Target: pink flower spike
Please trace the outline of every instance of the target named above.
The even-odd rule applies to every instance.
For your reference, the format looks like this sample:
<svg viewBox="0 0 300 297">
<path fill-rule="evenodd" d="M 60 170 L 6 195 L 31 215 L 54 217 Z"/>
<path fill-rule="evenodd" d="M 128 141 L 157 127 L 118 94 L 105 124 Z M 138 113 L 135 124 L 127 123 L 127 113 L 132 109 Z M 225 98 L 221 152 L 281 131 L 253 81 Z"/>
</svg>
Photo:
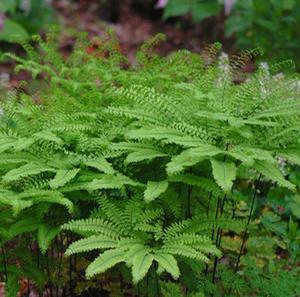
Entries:
<svg viewBox="0 0 300 297">
<path fill-rule="evenodd" d="M 161 9 L 165 7 L 167 5 L 168 1 L 169 0 L 158 0 L 158 1 L 155 6 L 156 9 Z"/>
<path fill-rule="evenodd" d="M 225 15 L 229 15 L 231 12 L 234 5 L 236 1 L 237 0 L 225 0 L 224 3 L 224 5 Z"/>
<path fill-rule="evenodd" d="M 6 16 L 2 13 L 0 13 L 0 31 L 4 30 L 3 29 L 5 17 Z"/>
</svg>

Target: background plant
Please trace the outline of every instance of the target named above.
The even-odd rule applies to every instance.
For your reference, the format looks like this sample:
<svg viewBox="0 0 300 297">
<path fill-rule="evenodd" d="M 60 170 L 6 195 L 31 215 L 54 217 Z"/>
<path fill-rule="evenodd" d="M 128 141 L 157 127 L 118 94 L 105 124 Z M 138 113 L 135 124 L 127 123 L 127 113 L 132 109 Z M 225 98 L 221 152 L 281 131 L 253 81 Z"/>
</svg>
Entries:
<svg viewBox="0 0 300 297">
<path fill-rule="evenodd" d="M 53 10 L 42 0 L 31 1 L 15 0 L 3 0 L 0 4 L 0 17 L 1 21 L 0 32 L 0 41 L 9 42 L 16 42 L 28 40 L 30 39 L 30 35 L 38 33 L 42 30 L 47 28 L 49 25 L 53 24 L 54 20 Z"/>
<path fill-rule="evenodd" d="M 297 1 L 266 1 L 262 2 L 253 0 L 254 1 L 237 1 L 231 14 L 225 24 L 225 31 L 227 35 L 235 34 L 236 38 L 236 43 L 239 48 L 247 48 L 250 46 L 261 46 L 271 55 L 275 53 L 277 59 L 282 59 L 293 58 L 299 68 L 299 59 L 297 55 L 297 41 L 299 38 L 299 33 L 296 29 L 300 23 L 300 3 Z"/>
<path fill-rule="evenodd" d="M 279 60 L 284 59 L 293 58 L 299 68 L 299 59 L 297 54 L 298 48 L 299 33 L 297 29 L 300 21 L 300 3 L 294 0 L 286 1 L 276 1 L 278 0 L 262 1 L 257 0 L 245 1 L 240 0 L 234 1 L 217 1 L 219 0 L 210 1 L 196 0 L 192 1 L 168 0 L 164 5 L 164 18 L 175 17 L 191 14 L 193 21 L 199 22 L 213 16 L 220 16 L 223 9 L 226 17 L 224 24 L 224 32 L 227 37 L 234 36 L 237 48 L 242 49 L 247 49 L 252 47 L 259 46 L 263 48 L 271 59 L 275 58 Z"/>
</svg>

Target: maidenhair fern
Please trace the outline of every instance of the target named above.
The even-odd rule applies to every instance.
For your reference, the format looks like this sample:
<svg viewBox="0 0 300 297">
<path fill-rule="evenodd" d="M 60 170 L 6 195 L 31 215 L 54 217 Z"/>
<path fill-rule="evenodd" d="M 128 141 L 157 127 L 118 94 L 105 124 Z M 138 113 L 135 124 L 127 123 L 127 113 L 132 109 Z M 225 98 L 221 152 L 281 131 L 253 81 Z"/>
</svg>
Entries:
<svg viewBox="0 0 300 297">
<path fill-rule="evenodd" d="M 288 75 L 282 78 L 275 74 L 285 63 L 275 65 L 268 71 L 261 68 L 249 75 L 242 73 L 241 67 L 261 50 L 246 51 L 224 65 L 218 59 L 219 43 L 208 47 L 202 56 L 185 50 L 163 57 L 153 54 L 152 49 L 162 36 L 154 38 L 144 45 L 137 55 L 137 64 L 130 66 L 120 52 L 116 39 L 109 33 L 98 42 L 99 46 L 92 53 L 88 49 L 91 45 L 85 35 L 79 38 L 70 57 L 65 60 L 58 54 L 55 43 L 50 37 L 45 41 L 36 36 L 39 46 L 37 52 L 27 45 L 28 59 L 8 54 L 18 63 L 17 70 L 30 71 L 35 79 L 46 82 L 46 86 L 37 93 L 14 91 L 1 104 L 4 113 L 1 117 L 0 132 L 0 220 L 0 246 L 3 250 L 4 260 L 0 267 L 12 291 L 19 278 L 31 277 L 41 289 L 44 281 L 34 278 L 29 272 L 18 268 L 12 255 L 7 253 L 7 247 L 11 244 L 27 249 L 38 255 L 38 263 L 27 261 L 34 272 L 40 268 L 48 273 L 45 282 L 49 282 L 50 276 L 47 253 L 59 258 L 64 244 L 69 246 L 65 254 L 71 257 L 69 261 L 70 279 L 74 266 L 72 255 L 80 253 L 85 260 L 91 261 L 85 270 L 88 278 L 117 273 L 123 281 L 133 282 L 129 289 L 143 297 L 149 288 L 156 287 L 151 296 L 203 296 L 204 292 L 212 293 L 216 282 L 222 277 L 222 272 L 218 275 L 219 260 L 222 255 L 222 238 L 224 234 L 230 237 L 241 235 L 244 240 L 238 254 L 228 256 L 229 266 L 238 271 L 255 205 L 259 184 L 265 184 L 264 188 L 283 187 L 292 193 L 297 188 L 279 169 L 277 159 L 282 157 L 295 164 L 300 164 L 299 122 L 300 118 L 300 96 L 296 75 Z M 250 213 L 247 220 L 236 218 L 235 208 L 238 197 L 237 192 L 243 192 L 251 201 Z M 74 282 L 69 280 L 68 290 L 72 293 Z M 57 275 L 61 274 L 61 266 L 56 265 Z M 203 280 L 205 288 L 194 284 Z M 19 263 L 26 263 L 20 256 Z"/>
<path fill-rule="evenodd" d="M 99 213 L 91 219 L 80 221 L 72 221 L 64 225 L 62 229 L 87 233 L 88 237 L 80 240 L 70 245 L 66 253 L 68 255 L 81 252 L 87 252 L 93 250 L 104 250 L 88 267 L 86 271 L 87 277 L 91 277 L 98 273 L 102 273 L 119 263 L 124 262 L 131 268 L 134 284 L 143 279 L 152 265 L 156 262 L 161 272 L 165 271 L 177 279 L 180 274 L 176 256 L 185 257 L 204 262 L 210 262 L 207 254 L 221 256 L 220 252 L 215 247 L 208 236 L 203 232 L 195 230 L 184 232 L 176 232 L 173 225 L 167 226 L 163 226 L 163 213 L 160 208 L 152 208 L 148 209 L 143 200 L 129 200 L 129 202 L 121 203 L 122 208 L 117 206 L 112 202 L 105 198 L 101 198 Z M 185 225 L 184 221 L 175 224 Z"/>
</svg>

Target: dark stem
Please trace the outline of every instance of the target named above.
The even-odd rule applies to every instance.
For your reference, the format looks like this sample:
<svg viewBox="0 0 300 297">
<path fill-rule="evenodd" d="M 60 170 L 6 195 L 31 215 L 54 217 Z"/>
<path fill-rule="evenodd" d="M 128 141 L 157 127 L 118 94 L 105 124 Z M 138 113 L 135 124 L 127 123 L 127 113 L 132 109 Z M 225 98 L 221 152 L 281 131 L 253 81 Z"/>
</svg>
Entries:
<svg viewBox="0 0 300 297">
<path fill-rule="evenodd" d="M 58 278 L 60 277 L 61 273 L 62 263 L 63 259 L 64 245 L 63 240 L 63 236 L 60 236 L 60 238 L 57 237 L 58 250 L 59 260 L 59 265 L 57 274 Z"/>
<path fill-rule="evenodd" d="M 49 290 L 50 275 L 49 260 L 48 261 L 49 257 L 49 253 L 47 250 L 47 258 L 46 263 L 47 279 L 47 290 Z M 46 294 L 49 295 L 49 294 L 50 293 Z"/>
<path fill-rule="evenodd" d="M 27 248 L 29 248 L 31 254 L 33 254 L 33 249 L 31 243 L 31 237 L 29 234 L 27 238 L 26 236 L 26 242 Z M 29 296 L 30 292 L 30 280 L 31 279 L 27 278 L 27 291 L 26 295 Z"/>
<path fill-rule="evenodd" d="M 215 221 L 218 217 L 218 215 L 220 207 L 220 199 L 218 196 L 217 205 L 215 216 Z M 214 238 L 214 231 L 215 231 L 213 227 L 212 231 L 211 240 L 215 239 Z"/>
<path fill-rule="evenodd" d="M 235 217 L 236 206 L 236 202 L 232 199 L 231 201 L 232 205 L 232 219 L 236 218 Z"/>
<path fill-rule="evenodd" d="M 159 283 L 158 276 L 156 270 L 157 272 L 157 266 L 158 266 L 156 262 L 154 262 L 153 267 L 153 271 L 155 279 L 156 291 L 157 296 L 159 296 Z"/>
<path fill-rule="evenodd" d="M 70 292 L 70 296 L 73 297 L 74 293 L 73 290 L 73 281 L 72 276 L 73 264 L 72 260 L 73 262 L 73 256 L 70 256 L 69 259 L 69 282 Z M 70 245 L 73 240 L 72 241 L 73 237 L 72 239 L 72 234 L 71 234 L 69 239 L 68 241 L 68 245 Z"/>
<path fill-rule="evenodd" d="M 207 219 L 209 217 L 210 203 L 210 201 L 212 197 L 212 193 L 210 192 L 208 201 L 207 210 L 206 208 L 206 213 Z"/>
<path fill-rule="evenodd" d="M 221 243 L 222 235 L 222 229 L 219 227 L 218 227 L 216 239 L 216 247 L 219 248 Z M 220 218 L 223 215 L 224 207 L 227 199 L 227 195 L 225 194 L 222 200 L 220 200 Z M 212 283 L 214 283 L 215 282 L 216 272 L 218 264 L 218 259 L 216 256 L 214 260 L 213 272 L 212 279 Z"/>
<path fill-rule="evenodd" d="M 251 204 L 250 212 L 248 218 L 245 230 L 243 235 L 242 244 L 240 248 L 239 254 L 237 260 L 235 268 L 235 273 L 237 272 L 239 265 L 241 256 L 243 251 L 247 236 L 248 230 L 249 225 L 251 220 L 254 208 L 254 204 L 257 194 L 257 188 L 260 182 L 261 177 L 261 173 L 255 185 L 255 187 L 252 199 Z"/>
<path fill-rule="evenodd" d="M 137 286 L 138 296 L 140 296 L 140 290 L 141 292 L 140 287 L 140 283 L 138 283 Z"/>
<path fill-rule="evenodd" d="M 59 251 L 59 247 L 58 236 L 56 236 L 54 242 L 56 253 L 55 255 L 56 259 L 59 259 L 59 255 L 60 255 Z M 56 291 L 56 296 L 58 297 L 59 295 L 59 286 L 57 282 L 55 287 Z M 57 278 L 57 274 L 56 272 L 56 276 Z M 57 268 L 56 266 L 55 268 Z"/>
<path fill-rule="evenodd" d="M 192 186 L 188 186 L 188 191 L 187 204 L 186 215 L 186 219 L 192 218 L 191 217 L 191 198 L 192 190 Z"/>
<path fill-rule="evenodd" d="M 220 215 L 222 216 L 226 199 L 226 193 L 222 201 L 218 196 L 217 205 L 215 216 L 215 220 L 217 220 L 219 212 L 220 209 Z M 218 260 L 215 256 L 213 270 L 212 281 L 214 284 Z M 221 243 L 221 238 L 219 239 L 220 235 L 221 237 L 220 228 L 218 228 L 217 233 L 216 240 L 216 244 Z M 215 239 L 214 238 L 214 233 L 215 231 L 213 227 L 212 231 L 211 240 Z M 223 162 L 225 162 L 227 158 L 227 157 L 226 153 L 223 158 Z M 208 270 L 208 264 L 206 264 L 206 268 L 205 275 L 207 274 Z M 226 151 L 228 150 L 229 144 L 226 144 Z"/>
<path fill-rule="evenodd" d="M 149 297 L 149 274 L 147 274 L 146 279 L 146 283 L 147 293 L 147 297 Z"/>
<path fill-rule="evenodd" d="M 8 281 L 7 266 L 6 251 L 4 245 L 1 249 L 3 261 L 4 273 L 4 278 L 5 276 L 4 282 L 7 282 Z"/>
<path fill-rule="evenodd" d="M 215 220 L 217 219 L 220 206 L 220 199 L 218 196 L 217 205 L 217 206 L 215 214 Z M 215 233 L 214 226 L 212 229 L 211 240 L 215 239 L 214 238 L 214 231 Z M 208 263 L 207 265 L 206 263 L 205 274 L 206 275 L 207 275 L 209 267 Z"/>
</svg>

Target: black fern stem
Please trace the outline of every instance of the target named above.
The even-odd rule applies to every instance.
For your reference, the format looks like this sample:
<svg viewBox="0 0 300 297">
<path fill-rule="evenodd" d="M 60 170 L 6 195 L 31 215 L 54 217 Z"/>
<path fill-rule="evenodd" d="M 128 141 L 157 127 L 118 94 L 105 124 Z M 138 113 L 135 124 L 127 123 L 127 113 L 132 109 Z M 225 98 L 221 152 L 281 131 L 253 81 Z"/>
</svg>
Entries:
<svg viewBox="0 0 300 297">
<path fill-rule="evenodd" d="M 47 251 L 46 267 L 47 279 L 47 285 L 46 283 L 47 293 L 48 291 L 47 295 L 49 295 L 49 289 L 50 285 L 49 284 L 50 275 L 49 260 L 48 261 L 49 255 L 49 251 Z"/>
<path fill-rule="evenodd" d="M 218 217 L 218 212 L 220 208 L 220 216 L 222 216 L 224 209 L 224 208 L 226 201 L 227 197 L 226 193 L 221 201 L 219 197 L 218 198 L 218 205 L 215 218 L 216 220 Z M 221 243 L 222 233 L 222 229 L 218 227 L 216 239 L 216 244 L 217 248 L 219 248 Z M 215 257 L 214 262 L 212 279 L 212 283 L 216 282 L 215 281 L 216 272 L 218 263 L 218 261 L 217 257 Z M 227 155 L 224 155 L 223 160 L 223 162 L 225 162 L 227 158 Z M 229 145 L 227 142 L 226 147 L 226 152 L 228 149 Z M 213 241 L 213 237 L 212 235 L 212 239 Z M 213 231 L 214 233 L 214 230 Z"/>
<path fill-rule="evenodd" d="M 47 288 L 48 286 L 48 291 L 51 297 L 53 297 L 52 287 L 51 276 L 50 269 L 49 260 L 50 256 L 50 252 L 48 249 L 47 254 L 47 259 L 46 264 L 47 262 L 46 266 L 47 264 L 47 277 L 48 281 Z"/>
<path fill-rule="evenodd" d="M 221 243 L 222 234 L 222 230 L 219 226 L 217 235 L 216 244 L 217 248 L 219 248 Z M 224 197 L 222 201 L 221 200 L 220 214 L 220 218 L 223 214 L 223 213 L 226 201 L 227 201 L 227 195 L 224 195 Z"/>
<path fill-rule="evenodd" d="M 51 297 L 54 296 L 53 293 L 53 291 L 55 291 L 54 281 L 53 283 L 51 279 L 50 286 L 50 291 Z M 52 259 L 54 259 L 54 248 L 52 243 L 51 245 L 51 249 L 50 247 L 51 255 Z"/>
<path fill-rule="evenodd" d="M 218 217 L 218 215 L 220 207 L 220 199 L 218 196 L 217 205 L 217 206 L 215 214 L 215 221 Z M 214 238 L 214 235 L 215 231 L 214 226 L 212 230 L 211 240 L 215 239 Z"/>
<path fill-rule="evenodd" d="M 72 280 L 73 274 L 72 275 L 73 265 L 73 258 L 71 255 L 69 258 L 69 282 L 70 296 L 72 297 L 74 296 L 73 285 L 73 278 Z M 69 238 L 68 236 L 68 246 L 72 243 L 73 239 L 72 233 Z"/>
<path fill-rule="evenodd" d="M 33 249 L 31 243 L 31 237 L 29 234 L 27 238 L 26 236 L 26 242 L 27 248 L 30 250 L 30 254 L 33 255 Z M 30 292 L 30 280 L 31 279 L 27 278 L 27 291 L 26 295 L 29 296 Z"/>
<path fill-rule="evenodd" d="M 158 276 L 156 271 L 157 271 L 158 266 L 156 262 L 154 263 L 153 264 L 153 271 L 155 280 L 156 292 L 157 296 L 161 295 L 159 293 L 159 281 Z"/>
<path fill-rule="evenodd" d="M 219 227 L 218 227 L 216 239 L 216 247 L 219 248 L 221 243 L 222 235 L 222 229 Z M 216 282 L 215 281 L 216 273 L 218 263 L 218 259 L 216 256 L 214 260 L 213 272 L 212 279 L 212 283 Z M 227 195 L 225 194 L 222 200 L 220 200 L 220 218 L 223 214 L 224 208 L 227 198 Z"/>
<path fill-rule="evenodd" d="M 150 296 L 149 291 L 149 272 L 146 277 L 146 285 L 147 297 L 149 297 Z"/>
<path fill-rule="evenodd" d="M 187 203 L 186 215 L 186 219 L 192 218 L 191 217 L 191 200 L 192 190 L 192 186 L 188 186 L 188 190 Z"/>
<path fill-rule="evenodd" d="M 138 282 L 137 287 L 138 296 L 140 296 L 140 290 L 141 292 L 140 287 L 140 282 L 139 284 Z"/>
<path fill-rule="evenodd" d="M 258 179 L 255 185 L 255 187 L 251 203 L 250 213 L 249 214 L 246 226 L 243 236 L 242 242 L 238 256 L 235 268 L 235 273 L 237 272 L 239 265 L 241 256 L 243 251 L 247 236 L 248 232 L 248 228 L 251 220 L 254 208 L 254 204 L 257 194 L 257 189 L 261 179 L 261 174 L 260 174 Z"/>
<path fill-rule="evenodd" d="M 208 219 L 209 216 L 210 204 L 210 202 L 212 198 L 212 193 L 210 192 L 209 196 L 208 203 L 206 211 L 206 215 Z"/>
<path fill-rule="evenodd" d="M 58 239 L 58 235 L 56 241 L 57 241 L 58 249 L 59 263 L 57 275 L 59 279 L 60 278 L 62 266 L 63 258 L 64 247 L 64 243 L 63 240 L 64 240 L 63 236 L 60 236 Z"/>
<path fill-rule="evenodd" d="M 2 257 L 3 261 L 4 273 L 4 278 L 5 276 L 4 282 L 7 282 L 8 280 L 7 268 L 7 264 L 6 253 L 5 247 L 4 245 L 1 249 Z"/>
<path fill-rule="evenodd" d="M 218 197 L 216 210 L 215 215 L 215 220 L 217 219 L 219 211 L 220 205 L 220 197 Z M 211 239 L 213 242 L 214 236 L 214 232 L 215 234 L 214 226 L 212 229 Z M 208 263 L 207 265 L 206 263 L 205 274 L 206 275 L 207 275 L 209 267 Z"/>
<path fill-rule="evenodd" d="M 38 244 L 36 244 L 36 261 L 37 261 L 36 263 L 39 270 L 41 268 L 40 257 L 40 253 Z M 43 296 L 41 294 L 41 290 L 42 289 L 38 288 L 38 292 L 37 292 L 39 297 Z"/>
<path fill-rule="evenodd" d="M 56 253 L 55 257 L 57 258 L 55 259 L 59 259 L 60 252 L 59 252 L 60 250 L 59 249 L 58 236 L 56 236 L 54 242 Z M 56 282 L 55 290 L 56 288 L 56 296 L 59 296 L 59 286 Z M 56 272 L 56 276 L 58 275 Z"/>
</svg>

